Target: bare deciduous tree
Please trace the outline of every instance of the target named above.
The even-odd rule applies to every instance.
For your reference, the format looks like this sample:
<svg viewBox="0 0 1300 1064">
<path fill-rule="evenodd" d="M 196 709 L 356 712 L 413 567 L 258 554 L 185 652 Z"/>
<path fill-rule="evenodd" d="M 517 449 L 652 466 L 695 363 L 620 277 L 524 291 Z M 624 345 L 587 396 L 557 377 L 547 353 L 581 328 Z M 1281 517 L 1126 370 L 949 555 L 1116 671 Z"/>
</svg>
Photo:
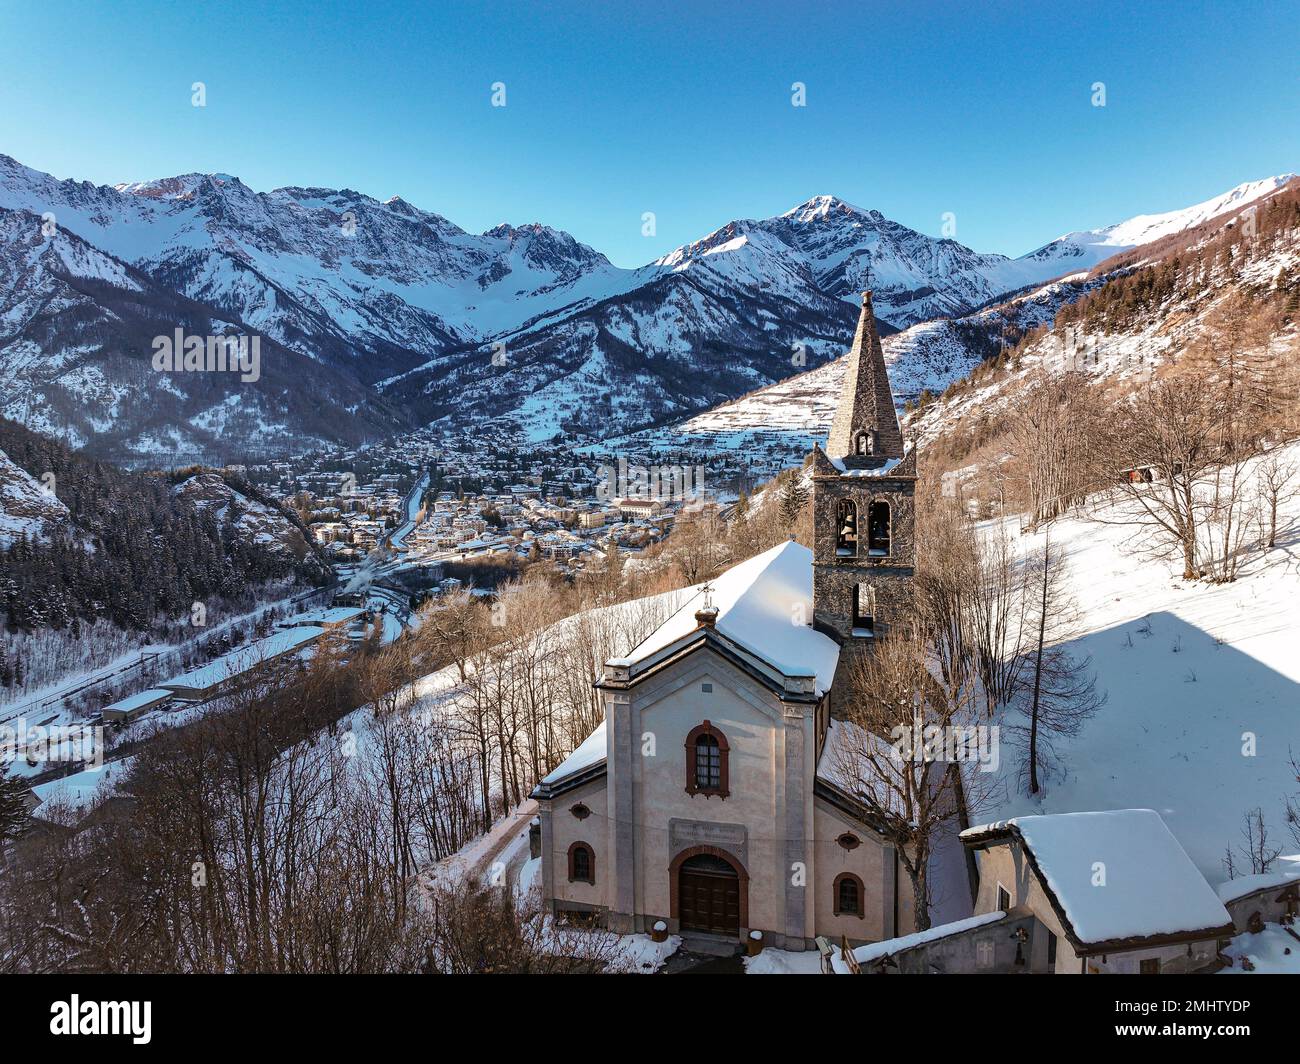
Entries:
<svg viewBox="0 0 1300 1064">
<path fill-rule="evenodd" d="M 1125 504 L 1109 522 L 1139 526 L 1144 535 L 1144 548 L 1159 554 L 1181 554 L 1184 579 L 1196 579 L 1203 573 L 1199 555 L 1201 507 L 1197 496 L 1199 480 L 1213 472 L 1221 455 L 1216 446 L 1225 410 L 1216 389 L 1205 378 L 1185 373 L 1148 382 L 1117 414 L 1114 431 L 1096 455 L 1098 481 L 1108 486 Z"/>
<path fill-rule="evenodd" d="M 845 678 L 852 692 L 844 722 L 835 722 L 836 740 L 831 756 L 831 770 L 837 783 L 859 802 L 882 835 L 893 844 L 912 887 L 917 929 L 930 927 L 929 863 L 941 826 L 957 821 L 964 803 L 968 811 L 978 807 L 986 795 L 972 793 L 973 772 L 964 783 L 957 761 L 943 761 L 949 736 L 972 729 L 977 716 L 973 698 L 954 701 L 930 669 L 930 651 L 923 640 L 910 636 L 894 636 L 873 646 L 871 652 L 857 657 Z M 946 737 L 937 752 L 924 739 L 933 734 Z"/>
<path fill-rule="evenodd" d="M 1300 464 L 1277 450 L 1262 459 L 1258 473 L 1261 500 L 1263 504 L 1262 512 L 1267 522 L 1264 536 L 1265 546 L 1269 549 L 1276 547 L 1279 508 L 1285 502 L 1295 496 L 1300 486 L 1297 476 L 1300 471 Z"/>
</svg>

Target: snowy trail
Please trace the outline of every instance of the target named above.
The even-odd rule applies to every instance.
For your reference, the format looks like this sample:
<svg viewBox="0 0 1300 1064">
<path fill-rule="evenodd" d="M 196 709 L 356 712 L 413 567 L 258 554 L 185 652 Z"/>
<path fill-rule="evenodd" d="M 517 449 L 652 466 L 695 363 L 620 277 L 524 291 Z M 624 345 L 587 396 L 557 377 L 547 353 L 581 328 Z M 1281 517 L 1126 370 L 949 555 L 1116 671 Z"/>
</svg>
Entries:
<svg viewBox="0 0 1300 1064">
<path fill-rule="evenodd" d="M 511 874 L 516 875 L 523 862 L 519 857 L 520 847 L 526 853 L 529 822 L 538 814 L 537 802 L 528 799 L 495 822 L 488 832 L 468 844 L 455 854 L 439 862 L 423 873 L 422 878 L 428 885 L 454 889 L 466 882 L 495 886 L 509 886 Z"/>
</svg>

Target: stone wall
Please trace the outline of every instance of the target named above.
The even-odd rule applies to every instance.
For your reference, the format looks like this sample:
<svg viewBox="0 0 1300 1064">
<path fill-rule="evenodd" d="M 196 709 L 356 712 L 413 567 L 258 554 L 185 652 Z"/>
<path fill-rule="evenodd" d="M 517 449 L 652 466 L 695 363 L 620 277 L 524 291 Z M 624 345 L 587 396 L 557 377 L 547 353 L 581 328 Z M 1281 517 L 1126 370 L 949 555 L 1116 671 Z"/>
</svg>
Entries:
<svg viewBox="0 0 1300 1064">
<path fill-rule="evenodd" d="M 911 477 L 881 477 L 817 476 L 814 481 L 814 615 L 816 627 L 842 641 L 851 639 L 854 584 L 865 583 L 876 589 L 876 635 L 887 635 L 892 624 L 910 615 L 914 604 L 915 530 L 915 479 Z M 866 524 L 869 507 L 874 500 L 888 502 L 891 513 L 890 554 L 878 558 L 867 556 Z M 858 556 L 838 556 L 836 521 L 840 499 L 849 498 L 857 505 L 859 530 Z"/>
</svg>

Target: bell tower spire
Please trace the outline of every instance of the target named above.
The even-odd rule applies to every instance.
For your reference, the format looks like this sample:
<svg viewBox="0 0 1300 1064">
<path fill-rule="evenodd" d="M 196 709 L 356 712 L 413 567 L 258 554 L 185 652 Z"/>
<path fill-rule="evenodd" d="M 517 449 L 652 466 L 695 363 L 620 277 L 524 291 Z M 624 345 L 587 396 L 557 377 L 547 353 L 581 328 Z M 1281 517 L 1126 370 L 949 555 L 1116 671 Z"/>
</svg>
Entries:
<svg viewBox="0 0 1300 1064">
<path fill-rule="evenodd" d="M 847 357 L 844 386 L 834 417 L 826 449 L 829 458 L 842 460 L 845 468 L 872 468 L 884 465 L 887 459 L 904 457 L 904 446 L 872 305 L 872 292 L 868 290 L 862 294 L 862 307 L 855 335 Z"/>
<path fill-rule="evenodd" d="M 840 668 L 833 686 L 832 713 L 837 715 L 843 699 L 853 697 L 845 678 L 853 674 L 853 662 L 869 652 L 874 642 L 908 626 L 914 611 L 915 537 L 916 450 L 904 445 L 873 312 L 870 292 L 865 292 L 857 331 L 846 359 L 844 383 L 825 451 L 817 447 L 813 452 L 814 572 L 814 626 L 841 643 Z"/>
</svg>

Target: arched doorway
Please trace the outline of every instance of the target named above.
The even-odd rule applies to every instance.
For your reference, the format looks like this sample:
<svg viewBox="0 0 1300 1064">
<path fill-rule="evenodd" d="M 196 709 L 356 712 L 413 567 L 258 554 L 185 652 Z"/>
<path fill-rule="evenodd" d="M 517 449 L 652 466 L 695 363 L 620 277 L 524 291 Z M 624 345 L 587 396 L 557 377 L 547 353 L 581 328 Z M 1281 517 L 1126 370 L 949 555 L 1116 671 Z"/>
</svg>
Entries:
<svg viewBox="0 0 1300 1064">
<path fill-rule="evenodd" d="M 682 930 L 737 936 L 747 919 L 747 898 L 748 876 L 735 859 L 713 847 L 697 847 L 678 855 L 671 868 L 674 915 Z"/>
</svg>

